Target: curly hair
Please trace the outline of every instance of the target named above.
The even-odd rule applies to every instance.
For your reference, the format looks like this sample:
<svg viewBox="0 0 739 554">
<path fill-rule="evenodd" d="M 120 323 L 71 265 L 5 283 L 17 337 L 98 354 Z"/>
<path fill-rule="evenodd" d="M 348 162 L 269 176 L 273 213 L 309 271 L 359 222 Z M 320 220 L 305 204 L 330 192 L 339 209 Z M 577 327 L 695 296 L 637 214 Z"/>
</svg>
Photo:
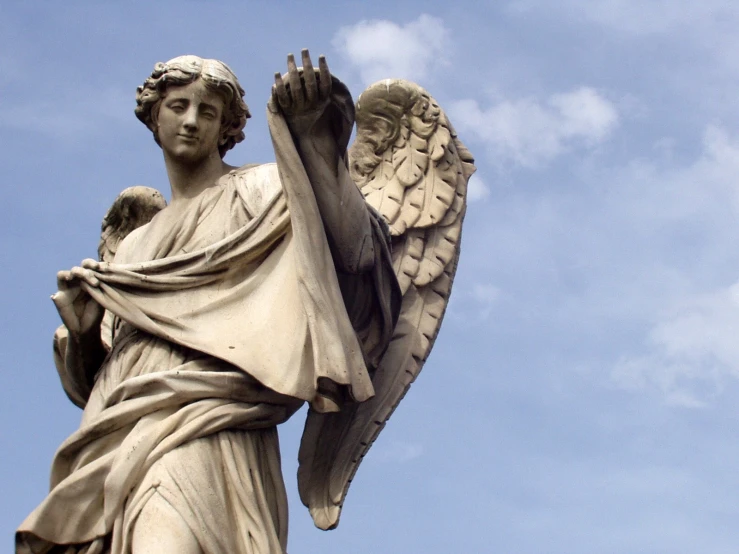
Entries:
<svg viewBox="0 0 739 554">
<path fill-rule="evenodd" d="M 157 131 L 156 121 L 161 103 L 166 94 L 167 88 L 171 86 L 181 86 L 189 84 L 200 78 L 208 89 L 215 91 L 223 96 L 225 107 L 221 123 L 222 137 L 218 147 L 221 158 L 234 146 L 246 138 L 243 131 L 247 118 L 251 117 L 248 107 L 243 99 L 244 91 L 231 69 L 223 62 L 212 59 L 204 59 L 191 55 L 177 57 L 165 63 L 157 63 L 150 77 L 146 79 L 142 85 L 137 87 L 135 115 L 153 132 L 155 141 L 161 146 Z"/>
</svg>

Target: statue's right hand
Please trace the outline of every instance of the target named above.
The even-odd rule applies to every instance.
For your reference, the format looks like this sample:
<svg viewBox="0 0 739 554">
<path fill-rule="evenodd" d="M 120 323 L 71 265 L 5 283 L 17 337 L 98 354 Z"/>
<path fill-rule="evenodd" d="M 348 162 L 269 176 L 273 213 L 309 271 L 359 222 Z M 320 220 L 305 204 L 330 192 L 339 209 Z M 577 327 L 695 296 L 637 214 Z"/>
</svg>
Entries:
<svg viewBox="0 0 739 554">
<path fill-rule="evenodd" d="M 99 281 L 92 271 L 86 267 L 90 264 L 83 263 L 84 267 L 75 267 L 68 271 L 60 271 L 57 275 L 57 280 L 59 291 L 51 297 L 63 322 L 71 335 L 82 336 L 99 327 L 104 314 L 104 310 L 81 285 L 83 281 L 91 287 L 99 287 Z"/>
<path fill-rule="evenodd" d="M 279 72 L 275 74 L 275 83 L 272 89 L 271 105 L 279 107 L 285 117 L 289 127 L 294 134 L 299 137 L 311 131 L 319 120 L 330 101 L 332 86 L 332 78 L 324 56 L 319 56 L 319 67 L 317 72 L 314 68 L 308 50 L 302 49 L 302 68 L 297 67 L 293 54 L 289 54 L 287 58 L 288 71 L 283 77 Z"/>
</svg>

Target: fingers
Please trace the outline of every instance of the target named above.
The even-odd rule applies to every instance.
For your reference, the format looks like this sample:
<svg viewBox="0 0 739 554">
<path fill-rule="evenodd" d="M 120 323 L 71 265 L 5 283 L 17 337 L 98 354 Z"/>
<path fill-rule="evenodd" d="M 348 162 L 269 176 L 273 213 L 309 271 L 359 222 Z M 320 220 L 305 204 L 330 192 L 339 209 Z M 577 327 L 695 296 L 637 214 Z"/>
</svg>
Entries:
<svg viewBox="0 0 739 554">
<path fill-rule="evenodd" d="M 290 96 L 288 95 L 286 87 L 283 79 L 281 73 L 277 72 L 275 74 L 275 84 L 273 88 L 274 93 L 280 105 L 284 109 L 290 108 L 291 103 Z"/>
<path fill-rule="evenodd" d="M 61 290 L 52 295 L 51 298 L 64 322 L 66 326 L 76 329 L 77 326 L 75 322 L 76 316 L 74 305 L 78 298 L 84 293 L 78 288 L 75 290 Z"/>
<path fill-rule="evenodd" d="M 291 97 L 294 107 L 299 108 L 304 102 L 304 95 L 303 88 L 301 85 L 301 80 L 300 73 L 296 64 L 294 56 L 291 52 L 287 57 L 288 75 L 288 81 L 290 89 Z"/>
<path fill-rule="evenodd" d="M 78 286 L 76 288 L 58 292 L 51 297 L 51 299 L 55 305 L 64 324 L 71 335 L 85 334 L 95 327 L 99 325 L 104 313 L 104 309 L 86 292 Z"/>
<path fill-rule="evenodd" d="M 309 112 L 322 112 L 331 93 L 332 83 L 332 78 L 324 56 L 319 56 L 319 67 L 317 72 L 311 60 L 308 49 L 302 49 L 301 54 L 302 67 L 298 67 L 293 53 L 287 55 L 287 73 L 283 75 L 275 73 L 274 82 L 269 107 L 273 111 L 279 108 L 287 115 L 294 118 L 305 115 Z"/>
<path fill-rule="evenodd" d="M 65 290 L 69 288 L 71 284 L 72 279 L 71 272 L 66 270 L 57 272 L 57 286 L 59 290 Z"/>
<path fill-rule="evenodd" d="M 99 287 L 100 283 L 94 272 L 102 270 L 100 262 L 90 259 L 86 259 L 82 261 L 81 266 L 75 267 L 70 270 L 65 270 L 57 272 L 57 286 L 60 291 L 65 291 L 79 285 L 80 281 L 84 282 L 93 287 Z"/>
<path fill-rule="evenodd" d="M 322 98 L 327 98 L 331 91 L 331 76 L 324 54 L 319 57 L 319 93 Z"/>
<path fill-rule="evenodd" d="M 98 279 L 94 274 L 92 270 L 81 267 L 75 267 L 68 271 L 60 271 L 57 275 L 57 282 L 59 290 L 62 291 L 68 290 L 73 287 L 78 286 L 80 281 L 84 282 L 93 287 L 97 287 L 101 284 Z"/>
<path fill-rule="evenodd" d="M 95 271 L 101 271 L 101 262 L 93 259 L 88 259 L 83 260 L 80 265 L 83 268 Z"/>
<path fill-rule="evenodd" d="M 83 267 L 74 267 L 71 271 L 73 277 L 75 277 L 93 287 L 98 287 L 100 283 L 98 279 L 91 270 L 87 269 Z"/>
<path fill-rule="evenodd" d="M 73 300 L 67 292 L 59 291 L 52 295 L 51 299 L 55 305 L 59 310 L 64 309 L 73 304 Z"/>
<path fill-rule="evenodd" d="M 318 92 L 316 76 L 309 53 L 308 49 L 303 49 L 301 53 L 301 58 L 303 69 L 303 77 L 305 85 L 305 93 L 307 102 L 310 104 L 315 101 Z"/>
</svg>

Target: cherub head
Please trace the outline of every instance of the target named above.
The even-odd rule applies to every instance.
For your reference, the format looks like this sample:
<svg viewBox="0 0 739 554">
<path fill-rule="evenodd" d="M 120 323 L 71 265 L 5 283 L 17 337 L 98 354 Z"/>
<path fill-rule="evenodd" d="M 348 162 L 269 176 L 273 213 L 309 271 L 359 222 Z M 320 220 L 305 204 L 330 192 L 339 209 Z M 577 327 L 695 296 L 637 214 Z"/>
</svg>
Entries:
<svg viewBox="0 0 739 554">
<path fill-rule="evenodd" d="M 222 95 L 225 107 L 221 124 L 222 133 L 218 148 L 221 158 L 236 144 L 242 141 L 245 137 L 243 130 L 250 115 L 249 109 L 243 99 L 244 92 L 235 75 L 225 63 L 212 59 L 204 59 L 191 55 L 177 57 L 165 63 L 157 63 L 150 77 L 137 89 L 135 115 L 153 132 L 155 141 L 160 144 L 156 125 L 160 104 L 170 86 L 179 86 L 186 85 L 200 79 L 206 87 Z"/>
</svg>

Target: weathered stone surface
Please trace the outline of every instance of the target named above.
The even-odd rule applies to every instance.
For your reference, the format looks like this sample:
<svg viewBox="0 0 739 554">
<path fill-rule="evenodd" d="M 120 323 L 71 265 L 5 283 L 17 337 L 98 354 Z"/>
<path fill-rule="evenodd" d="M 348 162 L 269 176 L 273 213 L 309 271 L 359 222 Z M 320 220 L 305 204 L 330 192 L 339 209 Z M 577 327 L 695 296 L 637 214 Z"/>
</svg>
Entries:
<svg viewBox="0 0 739 554">
<path fill-rule="evenodd" d="M 229 552 L 270 554 L 285 551 L 287 540 L 287 501 L 281 473 L 276 428 L 306 402 L 311 406 L 300 447 L 299 490 L 318 528 L 335 528 L 350 481 L 360 462 L 423 365 L 439 329 L 453 282 L 472 160 L 441 109 L 427 92 L 408 81 L 382 81 L 363 92 L 356 107 L 357 139 L 347 156 L 347 145 L 356 115 L 346 87 L 331 75 L 323 57 L 315 70 L 306 50 L 299 68 L 291 55 L 285 76 L 276 75 L 267 113 L 276 159 L 275 164 L 228 166 L 222 156 L 244 137 L 243 129 L 250 114 L 235 74 L 222 62 L 184 55 L 159 65 L 138 90 L 136 113 L 161 147 L 171 187 L 170 205 L 153 189 L 138 187 L 124 191 L 104 217 L 98 259 L 58 273 L 59 290 L 52 298 L 63 322 L 54 338 L 54 358 L 65 393 L 84 410 L 81 426 L 60 448 L 52 466 L 52 485 L 48 497 L 21 525 L 16 536 L 17 553 L 46 552 L 61 546 L 66 553 Z"/>
</svg>

